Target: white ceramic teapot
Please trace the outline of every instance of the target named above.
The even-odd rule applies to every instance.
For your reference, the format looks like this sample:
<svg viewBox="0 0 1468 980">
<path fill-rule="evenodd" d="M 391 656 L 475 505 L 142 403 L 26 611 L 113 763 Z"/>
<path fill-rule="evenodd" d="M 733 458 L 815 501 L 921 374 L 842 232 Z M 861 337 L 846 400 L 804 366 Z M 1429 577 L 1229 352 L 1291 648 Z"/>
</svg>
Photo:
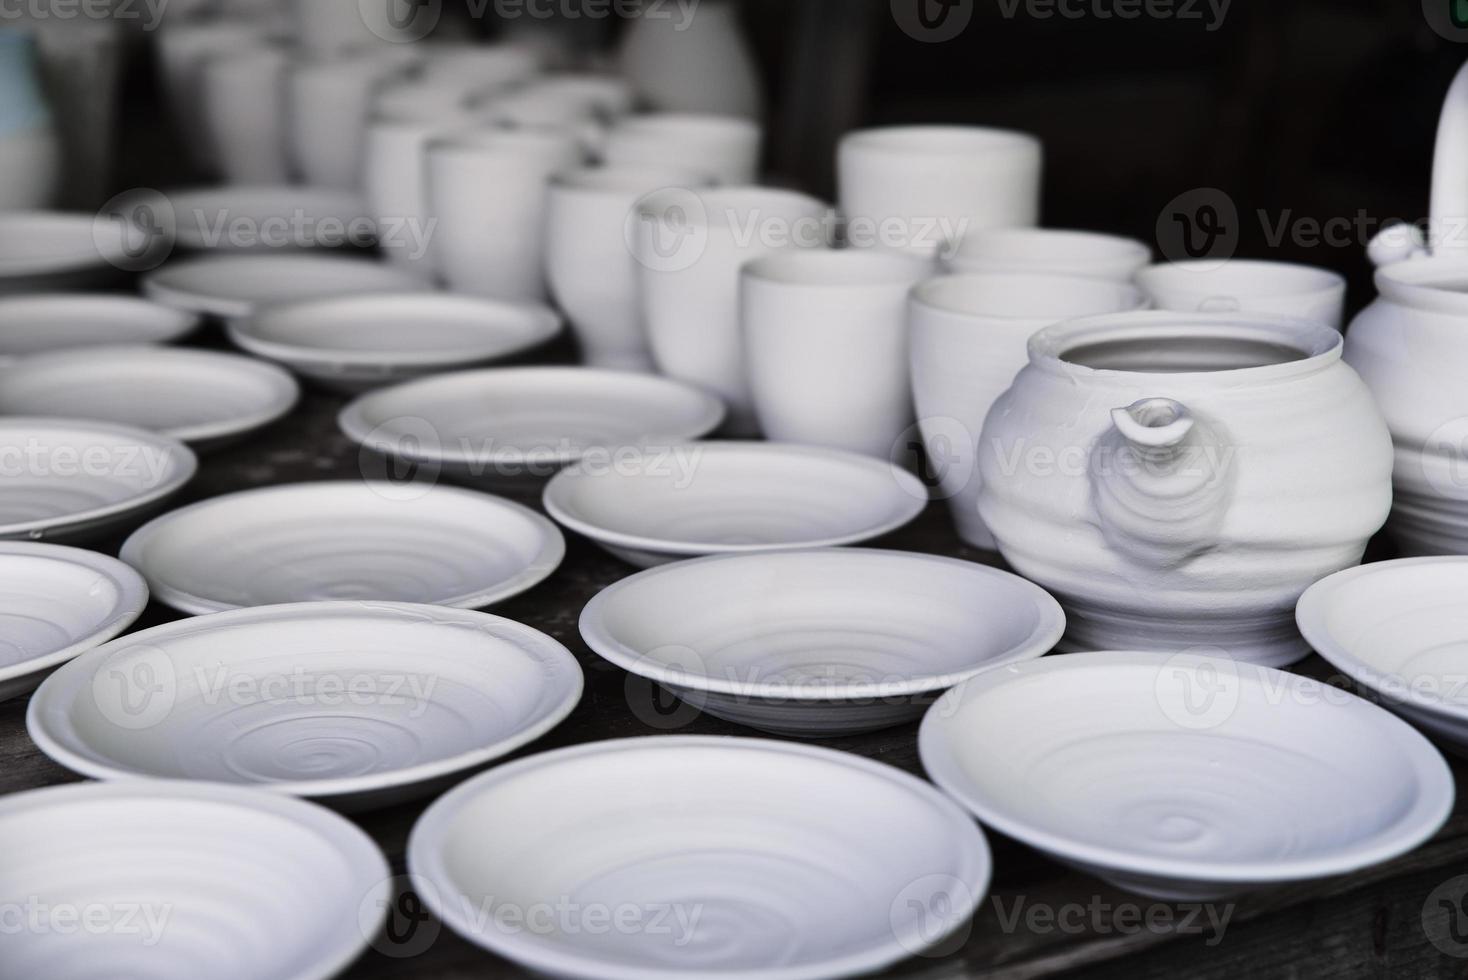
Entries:
<svg viewBox="0 0 1468 980">
<path fill-rule="evenodd" d="M 1241 660 L 1271 665 L 1291 663 L 1309 652 L 1293 626 L 1293 608 L 1303 590 L 1324 575 L 1358 563 L 1368 539 L 1385 521 L 1391 501 L 1391 444 L 1384 422 L 1362 380 L 1341 360 L 1342 337 L 1323 323 L 1261 314 L 1185 314 L 1144 311 L 1075 319 L 1043 330 L 1030 340 L 1030 361 L 990 412 L 979 442 L 980 513 L 1012 567 L 1056 594 L 1069 614 L 1068 646 L 1089 650 L 1221 648 Z"/>
</svg>

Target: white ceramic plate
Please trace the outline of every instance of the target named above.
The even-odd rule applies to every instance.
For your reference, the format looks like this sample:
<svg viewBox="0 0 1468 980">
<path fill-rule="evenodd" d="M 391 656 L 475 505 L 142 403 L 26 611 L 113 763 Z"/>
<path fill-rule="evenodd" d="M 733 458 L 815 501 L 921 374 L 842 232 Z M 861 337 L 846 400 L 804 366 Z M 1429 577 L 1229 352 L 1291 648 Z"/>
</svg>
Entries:
<svg viewBox="0 0 1468 980">
<path fill-rule="evenodd" d="M 273 423 L 291 411 L 299 397 L 299 387 L 289 372 L 246 356 L 202 350 L 133 346 L 56 351 L 29 356 L 0 367 L 0 414 L 107 420 L 156 431 L 201 448 L 216 447 Z"/>
<path fill-rule="evenodd" d="M 928 784 L 894 768 L 846 753 L 772 740 L 660 736 L 599 742 L 532 756 L 479 776 L 434 803 L 412 829 L 407 864 L 430 908 L 460 935 L 539 974 L 597 980 L 669 980 L 697 976 L 768 980 L 814 980 L 872 973 L 938 943 L 982 902 L 991 874 L 990 850 L 975 823 Z M 501 928 L 495 913 L 551 909 L 556 929 Z M 606 915 L 624 928 L 595 927 L 595 917 Z"/>
<path fill-rule="evenodd" d="M 160 434 L 124 426 L 78 420 L 12 417 L 0 417 L 0 539 L 28 538 L 33 540 L 64 541 L 89 540 L 125 528 L 187 483 L 197 470 L 197 458 L 183 443 Z"/>
<path fill-rule="evenodd" d="M 622 580 L 602 591 L 585 607 L 579 623 L 583 637 L 594 652 L 631 673 L 656 681 L 689 703 L 717 717 L 784 734 L 819 736 L 876 730 L 917 718 L 936 694 L 980 672 L 1045 655 L 1063 635 L 1066 621 L 1058 603 L 1040 588 L 1010 573 L 972 562 L 898 551 L 836 549 L 705 558 L 656 568 Z"/>
<path fill-rule="evenodd" d="M 376 228 L 360 195 L 333 188 L 289 186 L 225 186 L 171 191 L 166 196 L 173 209 L 177 244 L 184 249 L 218 251 L 288 250 L 292 249 L 353 246 L 364 249 L 375 244 Z"/>
<path fill-rule="evenodd" d="M 588 456 L 608 461 L 621 450 L 636 446 L 660 447 L 681 444 L 709 433 L 723 421 L 725 407 L 717 398 L 688 385 L 668 379 L 632 373 L 580 368 L 494 368 L 445 374 L 370 393 L 349 404 L 340 417 L 341 428 L 353 440 L 378 453 L 447 472 L 461 478 L 497 482 L 549 477 L 562 467 Z"/>
<path fill-rule="evenodd" d="M 554 477 L 543 494 L 544 508 L 562 525 L 593 540 L 627 562 L 643 568 L 694 556 L 840 546 L 873 539 L 903 526 L 919 515 L 928 502 L 928 491 L 916 477 L 881 460 L 830 448 L 751 442 L 697 442 L 648 452 L 620 454 L 610 467 L 592 463 L 571 466 Z"/>
<path fill-rule="evenodd" d="M 148 602 L 148 589 L 141 576 L 126 564 L 95 552 L 47 544 L 0 541 L 0 702 L 32 690 L 51 669 L 118 635 L 138 618 Z"/>
<path fill-rule="evenodd" d="M 1407 559 L 1369 564 L 1333 574 L 1306 590 L 1297 607 L 1297 622 L 1305 638 L 1320 655 L 1366 690 L 1372 698 L 1435 737 L 1456 754 L 1468 755 L 1468 594 L 1468 557 L 1452 556 Z"/>
<path fill-rule="evenodd" d="M 88 652 L 51 675 L 30 700 L 27 729 L 41 751 L 76 772 L 99 779 L 154 777 L 232 783 L 321 800 L 344 810 L 383 806 L 434 791 L 449 781 L 536 739 L 564 719 L 578 702 L 584 681 L 576 660 L 561 644 L 532 628 L 484 613 L 415 604 L 363 602 L 315 602 L 237 610 L 183 620 L 130 635 Z"/>
<path fill-rule="evenodd" d="M 122 277 L 121 270 L 129 266 L 129 258 L 125 252 L 122 226 L 89 214 L 46 211 L 0 212 L 0 293 L 11 293 L 90 288 Z"/>
<path fill-rule="evenodd" d="M 120 557 L 145 575 L 157 599 L 191 615 L 278 603 L 350 599 L 412 602 L 478 609 L 531 588 L 556 570 L 566 550 L 563 537 L 549 520 L 523 506 L 486 494 L 441 485 L 404 495 L 401 485 L 330 481 L 262 488 L 212 498 L 163 515 L 138 530 L 124 544 Z"/>
<path fill-rule="evenodd" d="M 993 829 L 1131 891 L 1168 900 L 1209 900 L 1262 886 L 1348 873 L 1404 854 L 1430 838 L 1447 818 L 1454 800 L 1454 779 L 1440 754 L 1420 735 L 1387 712 L 1332 686 L 1271 668 L 1188 654 L 1112 652 L 1063 655 L 979 675 L 938 701 L 921 724 L 920 755 L 930 777 Z"/>
<path fill-rule="evenodd" d="M 181 338 L 197 327 L 200 317 L 137 298 L 125 295 L 56 293 L 19 295 L 0 298 L 0 365 L 15 357 L 55 350 L 98 346 L 167 343 Z"/>
<path fill-rule="evenodd" d="M 325 980 L 343 971 L 365 948 L 382 923 L 391 898 L 391 869 L 375 844 L 349 821 L 315 805 L 226 786 L 152 782 L 68 785 L 0 797 L 0 837 L 6 841 L 7 859 L 0 866 L 0 893 L 33 904 L 46 928 L 9 930 L 0 964 L 0 979 L 143 977 L 165 980 Z M 91 929 L 84 926 L 86 909 L 94 909 Z"/>
<path fill-rule="evenodd" d="M 228 327 L 232 341 L 247 352 L 282 363 L 304 377 L 341 389 L 353 391 L 409 380 L 427 374 L 477 365 L 524 351 L 554 337 L 562 327 L 559 316 L 543 305 L 510 303 L 450 294 L 409 293 L 401 295 L 349 296 L 274 307 Z"/>
<path fill-rule="evenodd" d="M 244 255 L 213 256 L 171 262 L 143 278 L 142 286 L 145 296 L 175 308 L 227 319 L 247 317 L 259 309 L 275 304 L 341 295 L 428 290 L 427 285 L 409 273 L 379 261 L 326 255 Z"/>
</svg>

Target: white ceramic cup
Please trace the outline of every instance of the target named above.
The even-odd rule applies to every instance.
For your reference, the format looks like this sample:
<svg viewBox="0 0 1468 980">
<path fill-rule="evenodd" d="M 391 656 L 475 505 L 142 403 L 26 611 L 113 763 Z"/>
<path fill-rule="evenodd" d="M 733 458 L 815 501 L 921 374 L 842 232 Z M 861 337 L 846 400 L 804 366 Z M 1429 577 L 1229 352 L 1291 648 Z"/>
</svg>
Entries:
<svg viewBox="0 0 1468 980">
<path fill-rule="evenodd" d="M 301 63 L 294 67 L 287 82 L 290 123 L 290 148 L 294 168 L 309 186 L 357 189 L 361 184 L 367 122 L 376 88 L 402 70 L 401 62 L 365 55 Z"/>
<path fill-rule="evenodd" d="M 980 228 L 1036 225 L 1039 215 L 1043 150 L 1038 139 L 1026 133 L 991 128 L 956 126 L 906 126 L 856 131 L 845 136 L 838 147 L 838 178 L 841 210 L 848 223 L 847 240 L 855 247 L 887 247 L 928 254 L 945 254 L 965 235 Z"/>
<path fill-rule="evenodd" d="M 1278 314 L 1322 321 L 1337 330 L 1342 329 L 1346 286 L 1344 278 L 1332 271 L 1308 265 L 1256 260 L 1200 260 L 1155 264 L 1139 271 L 1135 280 L 1157 309 L 1181 312 L 1225 312 L 1240 311 Z"/>
<path fill-rule="evenodd" d="M 544 241 L 549 180 L 554 173 L 579 165 L 584 160 L 582 148 L 574 134 L 564 129 L 484 129 L 461 131 L 431 142 L 427 151 L 426 173 L 429 214 L 435 222 L 433 261 L 438 275 L 453 291 L 499 299 L 543 301 L 547 296 Z"/>
<path fill-rule="evenodd" d="M 683 168 L 707 174 L 719 184 L 740 186 L 754 183 L 757 176 L 762 146 L 762 130 L 756 123 L 740 117 L 681 113 L 655 113 L 626 117 L 615 124 L 607 135 L 603 156 L 608 164 L 653 164 Z"/>
<path fill-rule="evenodd" d="M 594 367 L 651 372 L 654 368 L 637 296 L 638 266 L 626 237 L 629 218 L 640 197 L 661 189 L 677 187 L 698 188 L 707 182 L 697 174 L 658 165 L 632 165 L 578 168 L 556 175 L 550 183 L 547 202 L 546 241 L 546 269 L 552 296 L 569 319 L 581 345 L 585 361 Z"/>
<path fill-rule="evenodd" d="M 425 149 L 431 140 L 446 130 L 439 122 L 383 120 L 368 124 L 365 141 L 362 184 L 369 215 L 376 225 L 380 252 L 393 263 L 425 280 L 433 276 L 429 253 L 436 227 L 429 217 L 424 184 Z"/>
<path fill-rule="evenodd" d="M 992 228 L 976 230 L 965 236 L 945 262 L 949 272 L 996 273 L 1024 273 L 1086 277 L 1128 282 L 1152 260 L 1149 246 L 1133 239 L 1097 232 L 1043 228 Z"/>
<path fill-rule="evenodd" d="M 990 408 L 1028 362 L 1028 340 L 1037 330 L 1056 322 L 1086 315 L 1144 309 L 1146 298 L 1132 285 L 1098 279 L 1022 274 L 963 274 L 934 278 L 916 287 L 909 300 L 912 382 L 919 427 L 930 467 L 921 475 L 947 500 L 961 539 L 975 547 L 995 551 L 995 540 L 978 514 L 980 480 L 976 465 L 976 447 Z"/>
<path fill-rule="evenodd" d="M 540 69 L 540 56 L 527 45 L 511 43 L 497 44 L 478 44 L 463 42 L 426 43 L 419 46 L 425 57 L 424 76 L 427 80 L 438 82 L 450 81 L 472 86 L 486 92 L 496 92 L 524 82 L 536 76 Z"/>
<path fill-rule="evenodd" d="M 186 155 L 198 166 L 212 171 L 215 164 L 212 142 L 209 136 L 202 81 L 202 68 L 208 58 L 262 43 L 266 38 L 268 29 L 259 22 L 246 20 L 201 21 L 197 22 L 166 19 L 156 41 L 161 84 L 170 108 L 170 114 Z"/>
<path fill-rule="evenodd" d="M 757 187 L 729 187 L 696 192 L 685 189 L 667 189 L 642 198 L 629 233 L 637 256 L 642 306 L 654 360 L 664 374 L 694 384 L 722 397 L 730 410 L 725 432 L 737 436 L 758 432 L 747 376 L 739 318 L 740 269 L 745 263 L 783 249 L 827 247 L 834 216 L 828 206 L 813 197 L 789 191 Z"/>
<path fill-rule="evenodd" d="M 912 287 L 933 274 L 934 263 L 926 258 L 875 250 L 829 250 L 801 249 L 780 252 L 747 264 L 742 271 L 740 301 L 742 332 L 753 404 L 762 430 L 770 440 L 828 446 L 888 459 L 913 421 L 907 334 L 907 297 Z"/>
<path fill-rule="evenodd" d="M 413 4 L 396 4 L 358 0 L 290 0 L 292 37 L 303 50 L 318 54 L 335 54 L 396 43 L 404 45 L 417 40 L 420 35 L 415 30 L 417 19 Z M 400 22 L 394 15 L 398 6 L 410 15 L 406 22 Z"/>
<path fill-rule="evenodd" d="M 263 45 L 208 57 L 202 66 L 201 79 L 206 125 L 215 162 L 226 183 L 258 185 L 288 184 L 291 174 L 288 151 L 287 84 L 290 57 L 283 48 Z"/>
</svg>

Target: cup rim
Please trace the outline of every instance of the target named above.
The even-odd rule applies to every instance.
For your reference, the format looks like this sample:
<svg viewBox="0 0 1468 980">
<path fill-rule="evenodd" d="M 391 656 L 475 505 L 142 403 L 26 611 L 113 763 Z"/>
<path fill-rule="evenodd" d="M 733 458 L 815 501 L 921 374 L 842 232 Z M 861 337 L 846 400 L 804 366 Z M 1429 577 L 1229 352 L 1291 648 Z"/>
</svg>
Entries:
<svg viewBox="0 0 1468 980">
<path fill-rule="evenodd" d="M 780 287 L 803 289 L 889 289 L 894 286 L 912 287 L 933 274 L 934 264 L 930 259 L 898 251 L 875 249 L 826 247 L 781 250 L 749 261 L 742 266 L 741 273 L 747 279 Z"/>
<path fill-rule="evenodd" d="M 1185 290 L 1202 298 L 1236 292 L 1257 298 L 1283 298 L 1326 297 L 1345 290 L 1347 281 L 1339 273 L 1323 267 L 1299 263 L 1254 259 L 1229 259 L 1222 261 L 1200 259 L 1157 263 L 1136 272 L 1136 283 L 1150 295 L 1154 287 L 1179 289 L 1190 282 L 1195 288 Z M 1311 284 L 1297 288 L 1269 288 L 1293 281 L 1304 283 L 1308 280 Z M 1236 284 L 1242 284 L 1246 287 L 1240 290 Z"/>
<path fill-rule="evenodd" d="M 1031 295 L 1052 299 L 1063 290 L 1079 289 L 1098 296 L 1108 292 L 1131 304 L 1100 315 L 1112 315 L 1143 310 L 1148 303 L 1145 294 L 1132 283 L 1079 275 L 1041 272 L 956 272 L 935 276 L 915 285 L 911 295 L 913 304 L 950 315 L 987 320 L 1022 322 L 1037 320 L 1058 321 L 1096 314 L 1066 309 L 1056 312 L 1054 307 L 1017 312 L 1000 309 L 988 310 L 971 303 L 946 302 L 937 294 L 957 286 L 977 287 L 985 284 L 1011 286 L 1025 285 Z"/>
<path fill-rule="evenodd" d="M 1374 275 L 1374 282 L 1381 297 L 1419 310 L 1468 315 L 1468 291 L 1451 288 L 1450 282 L 1460 282 L 1468 286 L 1468 258 L 1446 255 L 1443 256 L 1411 258 L 1389 264 L 1377 269 Z"/>
<path fill-rule="evenodd" d="M 958 157 L 971 155 L 1036 150 L 1041 149 L 1041 141 L 1035 135 L 1019 130 L 997 127 L 954 124 L 914 124 L 876 127 L 853 131 L 842 138 L 841 149 L 856 151 L 869 151 L 899 155 Z"/>
</svg>

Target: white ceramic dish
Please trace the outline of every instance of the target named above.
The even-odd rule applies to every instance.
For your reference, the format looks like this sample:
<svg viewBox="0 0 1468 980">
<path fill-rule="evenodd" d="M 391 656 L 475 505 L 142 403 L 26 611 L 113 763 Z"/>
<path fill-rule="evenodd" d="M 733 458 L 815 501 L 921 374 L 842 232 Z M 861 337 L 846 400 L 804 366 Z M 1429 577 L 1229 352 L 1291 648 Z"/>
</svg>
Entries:
<svg viewBox="0 0 1468 980">
<path fill-rule="evenodd" d="M 1468 610 L 1463 600 L 1468 591 L 1468 557 L 1410 558 L 1369 564 L 1334 574 L 1307 589 L 1297 608 L 1297 621 L 1304 637 L 1319 654 L 1368 692 L 1372 698 L 1436 738 L 1457 755 L 1468 755 Z"/>
<path fill-rule="evenodd" d="M 948 270 L 955 273 L 1016 273 L 1096 278 L 1129 284 L 1136 273 L 1151 261 L 1151 249 L 1135 239 L 1088 231 L 1045 228 L 1001 227 L 975 230 L 963 237 L 956 250 L 945 260 Z"/>
<path fill-rule="evenodd" d="M 588 645 L 602 657 L 634 674 L 654 680 L 694 707 L 721 718 L 780 734 L 822 736 L 871 731 L 900 724 L 919 716 L 936 695 L 982 671 L 1045 655 L 1063 635 L 1066 620 L 1058 603 L 1038 587 L 1002 570 L 966 561 L 898 551 L 835 549 L 754 555 L 717 556 L 661 567 L 621 580 L 597 595 L 584 609 L 579 626 Z"/>
<path fill-rule="evenodd" d="M 197 328 L 199 316 L 126 295 L 56 293 L 19 295 L 0 298 L 0 365 L 12 358 L 54 350 L 124 344 L 165 344 L 179 339 Z"/>
<path fill-rule="evenodd" d="M 928 776 L 995 830 L 1130 891 L 1167 900 L 1209 900 L 1262 886 L 1345 874 L 1411 851 L 1434 834 L 1452 810 L 1455 783 L 1443 758 L 1424 738 L 1384 710 L 1321 682 L 1228 658 L 1110 651 L 1054 657 L 980 675 L 934 704 L 921 727 L 918 746 Z"/>
<path fill-rule="evenodd" d="M 197 470 L 197 457 L 181 442 L 155 433 L 123 426 L 77 420 L 0 417 L 0 539 L 24 539 L 60 542 L 87 541 L 127 528 L 187 483 Z"/>
<path fill-rule="evenodd" d="M 95 552 L 46 544 L 0 541 L 0 702 L 32 690 L 50 670 L 119 634 L 136 620 L 148 603 L 148 589 L 141 576 L 122 562 Z"/>
<path fill-rule="evenodd" d="M 179 247 L 202 251 L 263 251 L 354 246 L 364 248 L 375 244 L 376 227 L 361 196 L 345 190 L 317 187 L 230 185 L 168 192 L 167 198 L 173 209 Z"/>
<path fill-rule="evenodd" d="M 300 388 L 288 372 L 250 357 L 204 350 L 132 346 L 57 351 L 29 356 L 0 367 L 0 413 L 114 421 L 162 433 L 200 449 L 215 448 L 279 420 L 295 406 Z"/>
<path fill-rule="evenodd" d="M 122 226 L 90 214 L 48 211 L 0 212 L 0 294 L 94 288 L 123 278 L 122 270 L 129 267 Z"/>
<path fill-rule="evenodd" d="M 814 980 L 872 973 L 940 942 L 984 900 L 992 868 L 988 845 L 970 818 L 928 784 L 887 765 L 831 750 L 768 740 L 731 738 L 653 737 L 599 742 L 532 756 L 473 779 L 433 804 L 415 826 L 408 845 L 408 867 L 429 907 L 458 934 L 541 975 L 597 980 L 666 980 L 693 976 L 770 980 Z M 475 910 L 562 908 L 569 897 L 568 925 L 552 930 L 500 927 L 494 915 L 474 916 Z M 663 922 L 663 928 L 594 928 L 591 916 L 620 909 L 624 921 Z"/>
<path fill-rule="evenodd" d="M 418 277 L 379 262 L 327 255 L 227 255 L 172 262 L 143 278 L 144 295 L 175 308 L 228 319 L 251 316 L 255 311 L 274 304 L 343 295 L 424 290 L 428 288 Z"/>
<path fill-rule="evenodd" d="M 1234 259 L 1224 262 L 1201 260 L 1157 264 L 1141 270 L 1134 279 L 1157 309 L 1184 312 L 1227 312 L 1240 311 L 1275 314 L 1322 321 L 1339 331 L 1343 322 L 1346 287 L 1345 279 L 1335 272 L 1318 267 L 1279 262 Z"/>
<path fill-rule="evenodd" d="M 367 394 L 348 405 L 340 416 L 340 426 L 350 438 L 372 451 L 472 481 L 500 482 L 547 478 L 563 467 L 589 456 L 605 462 L 631 446 L 668 447 L 699 438 L 717 428 L 725 414 L 718 398 L 670 379 L 596 369 L 539 367 L 490 369 L 439 375 Z"/>
<path fill-rule="evenodd" d="M 357 391 L 453 369 L 470 367 L 523 352 L 554 337 L 562 327 L 558 314 L 539 304 L 501 302 L 466 296 L 416 293 L 349 296 L 277 306 L 229 326 L 230 337 L 239 347 L 255 355 L 277 361 L 306 378 L 340 390 Z"/>
<path fill-rule="evenodd" d="M 615 466 L 571 466 L 552 479 L 542 496 L 545 509 L 560 524 L 597 542 L 617 557 L 642 568 L 709 554 L 762 552 L 847 545 L 875 538 L 901 527 L 919 515 L 927 503 L 927 490 L 917 478 L 882 461 L 846 451 L 810 446 L 747 442 L 699 442 L 650 452 L 619 454 Z"/>
<path fill-rule="evenodd" d="M 165 778 L 242 784 L 286 795 L 311 797 L 348 811 L 386 805 L 441 789 L 446 783 L 540 737 L 566 717 L 578 702 L 584 681 L 574 657 L 558 642 L 529 627 L 484 613 L 413 604 L 362 602 L 315 602 L 237 610 L 184 620 L 136 633 L 92 650 L 47 678 L 30 702 L 26 727 L 44 753 L 76 772 L 99 779 Z"/>
<path fill-rule="evenodd" d="M 54 928 L 17 929 L 7 936 L 0 980 L 144 976 L 158 980 L 189 980 L 206 975 L 217 980 L 322 980 L 338 975 L 364 950 L 381 925 L 392 897 L 390 867 L 373 841 L 349 821 L 311 804 L 227 786 L 152 782 L 64 785 L 0 798 L 0 828 L 10 853 L 0 872 L 0 894 L 28 898 Z M 97 929 L 98 919 L 59 918 L 61 912 L 100 909 L 109 928 Z"/>
<path fill-rule="evenodd" d="M 269 604 L 329 600 L 396 601 L 479 609 L 524 591 L 544 580 L 558 567 L 566 549 L 559 529 L 539 514 L 509 500 L 442 485 L 404 494 L 399 484 L 327 481 L 260 488 L 211 498 L 159 517 L 135 532 L 122 546 L 121 559 L 145 574 L 157 600 L 194 615 Z"/>
</svg>

